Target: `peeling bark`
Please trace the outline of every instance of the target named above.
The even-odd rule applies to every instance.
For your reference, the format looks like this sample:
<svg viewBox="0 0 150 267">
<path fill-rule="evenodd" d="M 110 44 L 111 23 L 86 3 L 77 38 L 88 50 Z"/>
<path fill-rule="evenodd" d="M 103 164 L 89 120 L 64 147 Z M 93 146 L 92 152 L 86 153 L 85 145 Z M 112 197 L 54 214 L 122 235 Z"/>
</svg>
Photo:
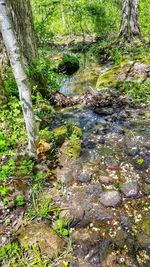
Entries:
<svg viewBox="0 0 150 267">
<path fill-rule="evenodd" d="M 0 28 L 3 38 L 4 43 L 7 51 L 8 57 L 10 61 L 13 73 L 17 83 L 19 91 L 19 94 L 22 106 L 26 127 L 26 128 L 28 135 L 28 154 L 33 157 L 36 157 L 36 150 L 37 146 L 36 144 L 37 138 L 37 134 L 35 121 L 32 104 L 31 97 L 31 91 L 27 76 L 25 72 L 24 66 L 21 53 L 17 39 L 15 33 L 13 25 L 13 21 L 12 21 L 8 6 L 7 5 L 7 0 L 0 0 Z"/>
</svg>

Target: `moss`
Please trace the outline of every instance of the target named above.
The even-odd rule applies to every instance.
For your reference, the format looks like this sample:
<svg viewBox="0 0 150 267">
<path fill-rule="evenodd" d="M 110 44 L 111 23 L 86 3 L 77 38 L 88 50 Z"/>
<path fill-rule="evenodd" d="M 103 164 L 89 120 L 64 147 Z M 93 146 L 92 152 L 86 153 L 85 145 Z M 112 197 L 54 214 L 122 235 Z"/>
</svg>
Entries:
<svg viewBox="0 0 150 267">
<path fill-rule="evenodd" d="M 127 73 L 130 77 L 131 75 L 131 81 L 141 82 L 145 77 L 144 74 L 139 73 L 135 74 L 135 78 L 134 75 L 132 73 L 132 69 L 130 74 L 130 68 L 134 62 L 140 63 L 141 64 L 145 64 L 147 68 L 147 70 L 150 63 L 150 59 L 144 59 L 146 58 L 141 56 L 138 60 L 132 59 L 132 61 L 128 60 L 123 61 L 119 64 L 113 66 L 108 70 L 100 75 L 97 82 L 96 87 L 96 88 L 100 88 L 104 87 L 108 88 L 112 87 L 116 87 L 118 82 L 122 82 L 126 80 L 126 77 Z M 134 69 L 133 72 L 134 74 Z"/>
<path fill-rule="evenodd" d="M 99 76 L 96 86 L 97 88 L 104 87 L 115 87 L 116 83 L 117 83 L 118 79 L 117 75 L 123 74 L 128 70 L 130 65 L 131 65 L 131 62 L 127 61 L 124 61 L 119 64 L 113 66 L 112 68 L 108 70 L 104 73 Z"/>
<path fill-rule="evenodd" d="M 70 156 L 74 159 L 75 159 L 80 155 L 81 151 L 81 142 L 80 138 L 79 138 L 75 135 L 74 134 L 72 135 L 71 136 L 68 143 L 68 152 Z"/>
<path fill-rule="evenodd" d="M 144 218 L 142 222 L 141 227 L 145 234 L 146 234 L 150 235 L 150 216 L 148 216 Z"/>
<path fill-rule="evenodd" d="M 61 145 L 65 140 L 67 136 L 68 132 L 67 127 L 65 126 L 61 126 L 59 127 L 55 129 L 54 129 L 53 133 L 54 139 L 56 143 L 56 144 Z"/>
<path fill-rule="evenodd" d="M 80 139 L 82 136 L 82 131 L 78 126 L 71 124 L 67 125 L 64 125 L 59 127 L 55 129 L 54 128 L 53 135 L 54 139 L 57 145 L 61 145 L 66 140 L 64 139 L 69 139 L 69 143 L 72 140 L 76 139 L 80 140 Z"/>
<path fill-rule="evenodd" d="M 68 130 L 71 136 L 73 134 L 77 137 L 81 138 L 82 136 L 82 132 L 81 128 L 80 128 L 77 126 L 72 124 L 68 126 Z"/>
</svg>

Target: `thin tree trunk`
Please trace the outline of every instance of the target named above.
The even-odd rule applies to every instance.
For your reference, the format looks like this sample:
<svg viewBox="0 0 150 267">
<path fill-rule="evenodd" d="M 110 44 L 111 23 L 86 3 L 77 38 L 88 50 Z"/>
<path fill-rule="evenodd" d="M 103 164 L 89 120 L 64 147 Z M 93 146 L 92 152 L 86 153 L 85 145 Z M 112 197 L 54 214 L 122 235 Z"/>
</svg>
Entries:
<svg viewBox="0 0 150 267">
<path fill-rule="evenodd" d="M 18 86 L 20 99 L 21 101 L 26 127 L 26 128 L 28 135 L 28 154 L 33 157 L 36 157 L 36 152 L 37 144 L 36 146 L 37 137 L 36 126 L 35 121 L 32 104 L 31 97 L 31 92 L 29 84 L 22 59 L 21 54 L 15 33 L 13 25 L 7 4 L 7 0 L 0 0 L 0 28 L 2 33 L 4 44 L 5 44 L 8 55 L 14 75 L 15 78 Z"/>
<path fill-rule="evenodd" d="M 122 38 L 126 40 L 130 41 L 134 38 L 140 38 L 140 29 L 138 21 L 138 10 L 139 0 L 122 0 L 122 16 L 120 28 L 119 39 Z"/>
</svg>

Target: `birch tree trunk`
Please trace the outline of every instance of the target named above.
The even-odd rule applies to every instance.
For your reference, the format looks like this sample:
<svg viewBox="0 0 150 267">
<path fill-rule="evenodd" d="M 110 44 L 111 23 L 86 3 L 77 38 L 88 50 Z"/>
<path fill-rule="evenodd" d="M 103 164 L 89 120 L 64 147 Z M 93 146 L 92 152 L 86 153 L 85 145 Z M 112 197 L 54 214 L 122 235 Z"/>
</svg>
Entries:
<svg viewBox="0 0 150 267">
<path fill-rule="evenodd" d="M 120 28 L 119 39 L 122 38 L 126 40 L 131 41 L 134 37 L 136 38 L 140 38 L 140 29 L 138 21 L 138 10 L 139 0 L 122 0 L 122 16 Z"/>
<path fill-rule="evenodd" d="M 26 127 L 26 128 L 28 135 L 28 154 L 33 157 L 36 157 L 37 139 L 37 134 L 35 121 L 32 104 L 31 97 L 31 91 L 27 77 L 25 71 L 20 49 L 18 44 L 13 25 L 7 4 L 7 0 L 0 0 L 0 27 L 3 38 L 4 44 L 5 44 L 8 55 L 15 78 L 18 86 L 20 99 L 21 101 Z"/>
</svg>

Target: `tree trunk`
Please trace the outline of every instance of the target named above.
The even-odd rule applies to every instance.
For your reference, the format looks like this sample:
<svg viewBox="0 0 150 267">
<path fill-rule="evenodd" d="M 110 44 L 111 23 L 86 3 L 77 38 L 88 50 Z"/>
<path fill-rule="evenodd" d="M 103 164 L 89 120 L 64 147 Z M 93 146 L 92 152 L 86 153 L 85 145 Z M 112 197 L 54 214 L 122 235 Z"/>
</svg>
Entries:
<svg viewBox="0 0 150 267">
<path fill-rule="evenodd" d="M 30 0 L 7 0 L 8 6 L 11 13 L 11 15 L 14 27 L 21 51 L 24 57 L 25 60 L 26 58 L 27 63 L 30 63 L 32 60 L 37 54 L 37 47 L 36 40 L 33 23 L 31 6 L 30 4 Z"/>
<path fill-rule="evenodd" d="M 12 20 L 10 15 L 8 6 L 6 5 L 7 0 L 0 0 L 0 28 L 2 33 L 4 44 L 5 44 L 9 59 L 11 64 L 12 70 L 18 86 L 20 99 L 21 101 L 26 127 L 26 128 L 28 135 L 28 154 L 33 157 L 36 157 L 36 151 L 37 145 L 36 147 L 37 136 L 35 120 L 33 110 L 31 98 L 31 92 L 28 81 L 27 76 L 25 72 L 24 65 L 23 63 L 21 54 L 15 33 Z"/>
<path fill-rule="evenodd" d="M 138 10 L 139 0 L 122 0 L 122 15 L 121 24 L 120 28 L 119 39 L 122 38 L 128 41 L 130 41 L 134 38 L 140 38 L 140 28 L 138 22 Z"/>
</svg>

